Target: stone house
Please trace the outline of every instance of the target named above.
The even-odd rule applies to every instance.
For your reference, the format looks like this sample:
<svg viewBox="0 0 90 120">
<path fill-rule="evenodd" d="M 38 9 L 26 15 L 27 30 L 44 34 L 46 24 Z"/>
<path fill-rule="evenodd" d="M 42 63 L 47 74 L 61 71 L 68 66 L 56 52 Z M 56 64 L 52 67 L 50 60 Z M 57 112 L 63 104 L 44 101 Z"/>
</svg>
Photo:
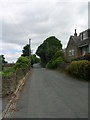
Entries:
<svg viewBox="0 0 90 120">
<path fill-rule="evenodd" d="M 88 29 L 80 33 L 79 36 L 77 36 L 76 29 L 75 30 L 74 36 L 70 36 L 67 46 L 65 50 L 65 60 L 68 62 L 70 62 L 72 58 L 77 58 L 86 54 L 90 53 L 90 29 Z"/>
</svg>

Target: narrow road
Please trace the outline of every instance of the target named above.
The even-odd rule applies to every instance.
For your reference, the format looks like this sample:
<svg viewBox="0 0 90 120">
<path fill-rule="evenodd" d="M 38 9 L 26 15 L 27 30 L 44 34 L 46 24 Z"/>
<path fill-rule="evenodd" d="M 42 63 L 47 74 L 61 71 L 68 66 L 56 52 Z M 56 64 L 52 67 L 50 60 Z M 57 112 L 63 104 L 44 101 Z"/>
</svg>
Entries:
<svg viewBox="0 0 90 120">
<path fill-rule="evenodd" d="M 2 77 L 0 75 L 0 120 L 2 117 Z"/>
<path fill-rule="evenodd" d="M 56 71 L 48 70 L 44 68 L 41 68 L 39 65 L 35 64 L 30 77 L 27 82 L 23 92 L 21 95 L 21 97 L 17 104 L 16 108 L 16 112 L 13 113 L 11 117 L 12 118 L 87 118 L 88 116 L 88 83 L 77 80 L 66 75 L 61 73 L 59 73 Z"/>
</svg>

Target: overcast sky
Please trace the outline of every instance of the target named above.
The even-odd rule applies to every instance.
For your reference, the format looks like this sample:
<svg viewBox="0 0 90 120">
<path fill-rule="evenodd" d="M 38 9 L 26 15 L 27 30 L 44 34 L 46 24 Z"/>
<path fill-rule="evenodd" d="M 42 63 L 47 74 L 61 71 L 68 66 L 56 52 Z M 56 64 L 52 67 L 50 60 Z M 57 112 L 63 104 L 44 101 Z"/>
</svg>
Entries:
<svg viewBox="0 0 90 120">
<path fill-rule="evenodd" d="M 0 25 L 0 54 L 4 54 L 7 61 L 10 62 L 15 62 L 20 55 L 21 55 L 23 47 L 24 46 L 29 42 L 28 39 L 31 38 L 31 48 L 35 54 L 36 48 L 48 37 L 52 35 L 54 35 L 60 40 L 63 45 L 63 48 L 65 48 L 69 39 L 70 35 L 73 35 L 74 33 L 74 29 L 77 29 L 77 32 L 78 34 L 88 28 L 88 0 L 0 0 Z"/>
</svg>

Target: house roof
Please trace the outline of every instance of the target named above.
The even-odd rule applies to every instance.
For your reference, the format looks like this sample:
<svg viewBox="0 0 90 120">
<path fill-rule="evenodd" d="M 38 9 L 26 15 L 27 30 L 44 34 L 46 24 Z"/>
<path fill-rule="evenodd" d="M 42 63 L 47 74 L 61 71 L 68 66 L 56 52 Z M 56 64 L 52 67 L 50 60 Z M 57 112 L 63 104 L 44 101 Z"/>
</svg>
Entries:
<svg viewBox="0 0 90 120">
<path fill-rule="evenodd" d="M 73 40 L 75 44 L 77 47 L 81 47 L 85 46 L 90 45 L 90 28 L 80 33 L 78 37 L 76 31 L 76 28 L 75 31 L 74 37 L 73 35 L 70 36 L 69 41 L 72 40 Z M 84 40 L 81 40 L 80 35 L 81 34 L 85 32 L 86 31 L 88 31 L 88 38 Z M 68 41 L 67 48 L 69 44 L 69 43 Z"/>
<path fill-rule="evenodd" d="M 80 37 L 78 36 L 71 36 L 71 37 L 74 41 L 77 47 L 82 47 L 87 45 L 90 44 L 90 38 L 89 38 L 85 40 L 80 40 Z"/>
<path fill-rule="evenodd" d="M 71 38 L 78 47 L 80 41 L 79 36 L 70 36 L 70 40 Z"/>
<path fill-rule="evenodd" d="M 81 41 L 80 39 L 79 46 L 80 47 L 82 47 L 87 45 L 90 44 L 90 39 L 85 39 L 87 40 L 83 40 Z"/>
<path fill-rule="evenodd" d="M 87 31 L 90 31 L 90 28 L 87 29 L 80 33 L 81 34 Z"/>
</svg>

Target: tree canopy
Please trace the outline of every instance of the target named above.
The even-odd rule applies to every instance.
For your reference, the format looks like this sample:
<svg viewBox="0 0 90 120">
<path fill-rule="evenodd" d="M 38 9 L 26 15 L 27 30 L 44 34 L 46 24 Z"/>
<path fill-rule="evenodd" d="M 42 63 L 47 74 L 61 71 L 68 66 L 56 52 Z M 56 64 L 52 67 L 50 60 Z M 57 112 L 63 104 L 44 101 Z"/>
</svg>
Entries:
<svg viewBox="0 0 90 120">
<path fill-rule="evenodd" d="M 62 45 L 60 40 L 59 40 L 54 36 L 50 36 L 52 37 L 49 37 L 45 40 L 44 41 L 38 48 L 36 52 L 37 55 L 41 58 L 41 62 L 45 64 L 52 59 L 52 58 L 57 51 L 62 49 Z"/>
<path fill-rule="evenodd" d="M 31 65 L 35 64 L 36 63 L 40 62 L 39 59 L 40 58 L 37 58 L 35 54 L 32 54 L 31 57 Z"/>
<path fill-rule="evenodd" d="M 24 46 L 22 52 L 23 53 L 22 56 L 25 56 L 23 57 L 28 56 L 29 56 L 29 44 L 28 44 Z"/>
<path fill-rule="evenodd" d="M 24 46 L 22 51 L 22 55 L 20 55 L 25 57 L 28 56 L 29 59 L 29 50 L 30 52 L 29 44 L 28 44 Z M 30 56 L 31 60 L 31 65 L 35 64 L 35 63 L 39 62 L 39 58 L 37 58 L 35 54 L 31 54 Z"/>
<path fill-rule="evenodd" d="M 1 64 L 6 63 L 8 62 L 6 61 L 4 55 L 0 55 L 0 61 L 3 63 Z"/>
</svg>

